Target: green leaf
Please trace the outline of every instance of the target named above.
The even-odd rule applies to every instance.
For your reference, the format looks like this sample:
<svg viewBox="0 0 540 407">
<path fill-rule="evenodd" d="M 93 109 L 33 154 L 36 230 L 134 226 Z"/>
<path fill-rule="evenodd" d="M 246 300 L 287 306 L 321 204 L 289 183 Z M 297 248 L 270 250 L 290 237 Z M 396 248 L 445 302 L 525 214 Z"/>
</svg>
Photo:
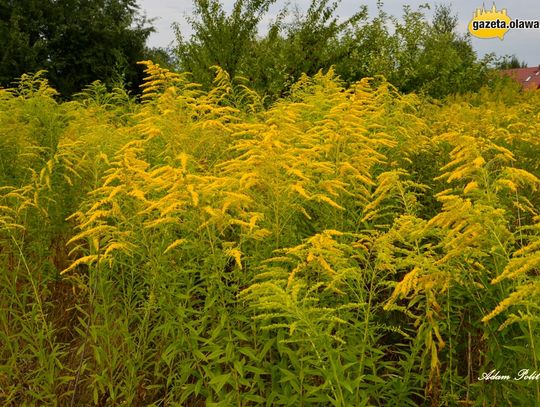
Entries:
<svg viewBox="0 0 540 407">
<path fill-rule="evenodd" d="M 219 393 L 225 384 L 227 384 L 231 378 L 231 374 L 229 373 L 225 373 L 227 374 L 223 374 L 212 377 L 210 381 L 210 385 L 212 385 L 217 393 Z"/>
</svg>

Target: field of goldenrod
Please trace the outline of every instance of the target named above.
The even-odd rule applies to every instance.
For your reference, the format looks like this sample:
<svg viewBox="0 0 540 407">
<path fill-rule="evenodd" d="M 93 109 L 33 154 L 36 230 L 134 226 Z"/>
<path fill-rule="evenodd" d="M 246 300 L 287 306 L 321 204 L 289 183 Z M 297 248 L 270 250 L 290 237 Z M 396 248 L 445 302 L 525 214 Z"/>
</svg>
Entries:
<svg viewBox="0 0 540 407">
<path fill-rule="evenodd" d="M 438 102 L 414 95 L 401 95 L 382 79 L 366 79 L 345 89 L 331 71 L 300 79 L 289 96 L 268 107 L 248 86 L 216 69 L 215 87 L 205 92 L 187 78 L 146 62 L 147 78 L 141 104 L 119 90 L 110 92 L 96 82 L 71 102 L 59 103 L 41 75 L 24 76 L 17 88 L 0 90 L 0 402 L 6 406 L 418 406 L 535 406 L 540 399 L 540 358 L 540 179 L 540 93 L 500 88 Z"/>
</svg>

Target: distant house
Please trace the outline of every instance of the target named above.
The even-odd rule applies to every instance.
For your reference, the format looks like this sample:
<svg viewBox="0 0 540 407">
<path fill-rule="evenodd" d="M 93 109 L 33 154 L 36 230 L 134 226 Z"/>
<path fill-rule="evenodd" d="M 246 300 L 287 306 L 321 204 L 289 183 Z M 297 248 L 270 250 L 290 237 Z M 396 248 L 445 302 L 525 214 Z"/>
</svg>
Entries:
<svg viewBox="0 0 540 407">
<path fill-rule="evenodd" d="M 508 69 L 500 71 L 501 75 L 507 76 L 511 77 L 521 84 L 524 89 L 540 89 L 540 65 L 539 67 Z"/>
</svg>

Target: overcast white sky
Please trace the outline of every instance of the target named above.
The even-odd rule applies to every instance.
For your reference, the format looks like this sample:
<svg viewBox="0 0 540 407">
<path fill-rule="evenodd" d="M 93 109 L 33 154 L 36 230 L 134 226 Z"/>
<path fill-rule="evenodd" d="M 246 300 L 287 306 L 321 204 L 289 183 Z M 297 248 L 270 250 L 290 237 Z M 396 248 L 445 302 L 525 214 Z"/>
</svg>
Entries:
<svg viewBox="0 0 540 407">
<path fill-rule="evenodd" d="M 157 18 L 154 22 L 157 31 L 150 37 L 149 42 L 151 46 L 167 47 L 174 39 L 174 34 L 171 26 L 173 22 L 178 22 L 186 33 L 190 32 L 185 17 L 192 12 L 192 0 L 138 0 L 142 12 L 146 12 L 147 18 Z M 473 37 L 472 43 L 480 58 L 487 53 L 493 52 L 498 55 L 515 54 L 520 61 L 524 61 L 530 66 L 540 66 L 540 30 L 510 30 L 501 42 L 498 38 L 492 39 L 480 39 Z M 499 0 L 495 2 L 498 9 L 506 8 L 511 19 L 540 19 L 540 0 Z M 460 31 L 464 33 L 475 9 L 482 6 L 482 0 L 458 0 L 444 3 L 450 3 L 460 22 Z M 357 11 L 360 5 L 366 5 L 373 16 L 376 12 L 376 0 L 342 0 L 337 11 L 338 16 L 345 18 Z M 386 0 L 384 10 L 390 14 L 401 17 L 403 4 L 408 4 L 415 8 L 422 4 L 428 3 L 432 6 L 442 1 L 433 2 L 414 0 Z M 275 5 L 270 9 L 267 19 L 263 24 L 263 28 L 267 27 L 269 22 L 285 4 L 286 0 L 277 0 Z M 290 0 L 290 4 L 297 4 L 301 10 L 306 10 L 311 0 Z M 221 0 L 227 10 L 232 7 L 234 0 Z M 486 8 L 490 7 L 493 3 L 489 1 L 485 1 Z"/>
</svg>

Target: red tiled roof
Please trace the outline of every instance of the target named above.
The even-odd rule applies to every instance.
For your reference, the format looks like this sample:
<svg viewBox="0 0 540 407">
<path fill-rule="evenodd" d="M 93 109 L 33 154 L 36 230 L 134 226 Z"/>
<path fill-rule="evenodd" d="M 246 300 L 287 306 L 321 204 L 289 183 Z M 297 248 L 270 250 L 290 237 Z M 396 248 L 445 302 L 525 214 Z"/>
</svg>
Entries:
<svg viewBox="0 0 540 407">
<path fill-rule="evenodd" d="M 540 65 L 539 67 L 527 68 L 507 69 L 501 71 L 501 75 L 509 76 L 513 78 L 517 81 L 526 89 L 540 89 Z"/>
</svg>

